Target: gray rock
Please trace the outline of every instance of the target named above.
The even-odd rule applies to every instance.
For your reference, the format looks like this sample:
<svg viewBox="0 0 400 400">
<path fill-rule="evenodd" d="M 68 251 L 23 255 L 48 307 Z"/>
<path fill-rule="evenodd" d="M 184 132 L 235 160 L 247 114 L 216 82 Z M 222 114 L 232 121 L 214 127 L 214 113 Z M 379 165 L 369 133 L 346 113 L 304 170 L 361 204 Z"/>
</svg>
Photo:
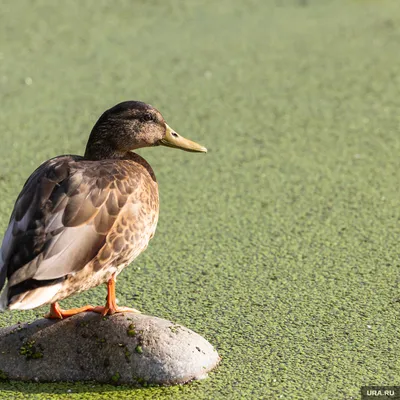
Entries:
<svg viewBox="0 0 400 400">
<path fill-rule="evenodd" d="M 43 319 L 37 320 L 29 324 L 20 324 L 0 330 L 0 378 L 7 378 L 17 380 L 31 380 L 39 382 L 80 381 L 92 381 L 123 384 L 151 384 L 168 385 L 182 383 L 206 377 L 208 372 L 218 364 L 219 356 L 211 344 L 202 337 L 189 329 L 166 320 L 146 315 L 129 313 L 117 314 L 103 318 L 98 314 L 87 312 L 59 321 Z"/>
</svg>

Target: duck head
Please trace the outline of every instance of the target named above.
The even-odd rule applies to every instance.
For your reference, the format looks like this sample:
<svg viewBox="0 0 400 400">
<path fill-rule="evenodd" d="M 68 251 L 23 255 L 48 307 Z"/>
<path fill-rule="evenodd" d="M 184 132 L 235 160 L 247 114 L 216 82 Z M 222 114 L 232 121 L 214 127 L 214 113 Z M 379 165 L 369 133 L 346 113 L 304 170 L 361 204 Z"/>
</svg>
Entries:
<svg viewBox="0 0 400 400">
<path fill-rule="evenodd" d="M 194 152 L 207 152 L 206 148 L 196 143 L 181 136 L 167 124 L 159 111 L 150 105 L 139 101 L 128 101 L 116 105 L 103 113 L 93 128 L 88 141 L 85 154 L 85 158 L 93 160 L 112 158 L 122 158 L 129 152 L 139 148 L 162 145 L 187 151 Z"/>
</svg>

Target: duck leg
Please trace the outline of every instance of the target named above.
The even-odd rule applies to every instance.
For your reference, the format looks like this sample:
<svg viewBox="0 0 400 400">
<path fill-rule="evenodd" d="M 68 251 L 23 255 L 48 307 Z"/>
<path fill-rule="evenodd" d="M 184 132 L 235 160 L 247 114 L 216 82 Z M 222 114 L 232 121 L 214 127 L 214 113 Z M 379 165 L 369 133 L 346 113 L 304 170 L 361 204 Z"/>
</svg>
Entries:
<svg viewBox="0 0 400 400">
<path fill-rule="evenodd" d="M 78 308 L 77 308 L 66 310 L 61 309 L 58 303 L 56 302 L 51 304 L 50 308 L 50 312 L 44 316 L 45 318 L 52 319 L 62 319 L 87 311 L 93 311 L 95 307 L 89 305 Z"/>
<path fill-rule="evenodd" d="M 103 316 L 107 315 L 111 315 L 115 313 L 128 312 L 139 313 L 141 312 L 133 308 L 125 307 L 120 307 L 116 305 L 115 287 L 116 279 L 114 274 L 107 283 L 108 292 L 105 306 L 98 306 L 96 307 L 89 305 L 77 308 L 66 310 L 61 309 L 57 302 L 51 304 L 50 308 L 50 312 L 43 317 L 50 319 L 62 319 L 70 317 L 79 313 L 90 311 L 102 314 Z"/>
<path fill-rule="evenodd" d="M 116 302 L 115 289 L 116 277 L 114 273 L 107 283 L 108 292 L 105 306 L 100 306 L 94 307 L 91 311 L 95 312 L 100 313 L 104 316 L 107 315 L 111 315 L 115 313 L 130 312 L 137 313 L 141 312 L 133 308 L 125 307 L 121 307 L 117 306 Z"/>
</svg>

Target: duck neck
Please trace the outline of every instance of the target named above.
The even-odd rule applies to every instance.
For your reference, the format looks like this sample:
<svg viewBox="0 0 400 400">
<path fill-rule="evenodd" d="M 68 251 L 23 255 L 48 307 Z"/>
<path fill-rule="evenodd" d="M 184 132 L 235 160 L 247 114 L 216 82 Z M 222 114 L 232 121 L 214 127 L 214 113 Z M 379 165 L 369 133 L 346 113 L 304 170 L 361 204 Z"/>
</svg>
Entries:
<svg viewBox="0 0 400 400">
<path fill-rule="evenodd" d="M 126 153 L 119 152 L 111 147 L 107 143 L 103 143 L 99 142 L 93 143 L 88 142 L 85 152 L 84 157 L 86 160 L 96 161 L 104 159 L 122 159 L 126 157 Z"/>
<path fill-rule="evenodd" d="M 119 126 L 115 126 L 109 121 L 104 121 L 100 118 L 93 128 L 89 137 L 86 148 L 84 157 L 89 160 L 96 161 L 104 159 L 119 159 L 124 158 L 126 151 L 121 151 L 117 149 L 115 145 L 114 136 L 121 136 L 113 134 L 113 132 L 118 131 L 122 128 Z"/>
</svg>

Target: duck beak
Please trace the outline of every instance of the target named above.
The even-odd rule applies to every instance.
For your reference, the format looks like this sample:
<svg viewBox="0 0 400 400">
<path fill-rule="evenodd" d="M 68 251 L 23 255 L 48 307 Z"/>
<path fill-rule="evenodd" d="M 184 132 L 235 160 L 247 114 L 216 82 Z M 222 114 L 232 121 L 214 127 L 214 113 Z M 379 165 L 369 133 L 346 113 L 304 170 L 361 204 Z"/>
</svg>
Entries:
<svg viewBox="0 0 400 400">
<path fill-rule="evenodd" d="M 207 149 L 199 144 L 185 138 L 176 133 L 173 129 L 166 124 L 166 134 L 164 138 L 160 140 L 159 144 L 166 146 L 180 149 L 191 152 L 201 152 L 206 153 Z"/>
</svg>

